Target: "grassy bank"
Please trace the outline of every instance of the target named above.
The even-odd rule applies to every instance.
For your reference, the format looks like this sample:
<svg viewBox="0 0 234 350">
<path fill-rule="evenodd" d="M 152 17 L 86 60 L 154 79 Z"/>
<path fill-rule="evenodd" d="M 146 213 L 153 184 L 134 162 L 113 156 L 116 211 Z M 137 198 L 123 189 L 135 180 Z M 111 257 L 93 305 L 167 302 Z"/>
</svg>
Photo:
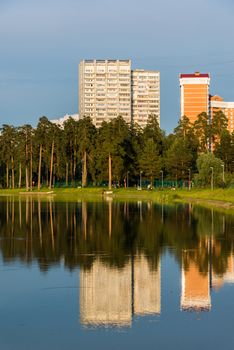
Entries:
<svg viewBox="0 0 234 350">
<path fill-rule="evenodd" d="M 191 189 L 190 191 L 187 189 L 178 189 L 174 190 L 166 189 L 161 190 L 157 189 L 152 191 L 148 190 L 138 190 L 134 188 L 126 189 L 123 188 L 119 189 L 113 189 L 113 193 L 112 197 L 117 200 L 150 200 L 161 203 L 178 202 L 195 202 L 204 203 L 216 206 L 220 206 L 234 208 L 234 189 L 217 189 L 213 190 L 207 189 Z M 103 195 L 103 188 L 62 188 L 60 189 L 54 189 L 53 194 L 56 198 L 66 200 L 80 199 L 100 200 Z M 7 189 L 9 190 L 3 189 L 0 192 L 0 196 L 14 195 L 15 196 L 21 195 L 26 190 L 22 189 Z M 40 191 L 40 195 L 47 195 L 49 191 L 47 188 Z M 35 189 L 31 194 L 38 195 L 38 191 Z"/>
</svg>

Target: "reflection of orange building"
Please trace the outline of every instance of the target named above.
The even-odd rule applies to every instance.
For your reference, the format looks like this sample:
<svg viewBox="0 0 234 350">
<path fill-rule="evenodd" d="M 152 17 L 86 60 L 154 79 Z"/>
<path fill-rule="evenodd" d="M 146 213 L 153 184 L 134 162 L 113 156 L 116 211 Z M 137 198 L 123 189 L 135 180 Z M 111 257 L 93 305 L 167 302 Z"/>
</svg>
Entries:
<svg viewBox="0 0 234 350">
<path fill-rule="evenodd" d="M 205 274 L 200 272 L 198 267 L 192 260 L 186 270 L 182 265 L 182 283 L 181 306 L 182 310 L 193 310 L 197 311 L 210 310 L 211 306 L 210 288 L 209 279 L 209 273 Z"/>
<path fill-rule="evenodd" d="M 234 283 L 234 257 L 233 255 L 228 257 L 227 269 L 226 273 L 221 276 L 218 275 L 213 272 L 212 275 L 212 287 L 216 288 L 214 289 L 218 289 L 220 288 L 226 283 Z"/>
<path fill-rule="evenodd" d="M 159 262 L 157 270 L 153 270 L 145 256 L 142 255 L 135 258 L 134 261 L 134 313 L 138 315 L 155 314 L 159 314 L 161 310 L 161 281 L 160 264 Z"/>
<path fill-rule="evenodd" d="M 228 125 L 227 129 L 232 133 L 234 130 L 234 102 L 224 102 L 222 98 L 220 96 L 216 95 L 214 96 L 210 96 L 210 111 L 211 119 L 212 119 L 215 113 L 219 111 L 221 111 L 224 113 L 228 120 Z"/>
<path fill-rule="evenodd" d="M 205 112 L 209 115 L 209 92 L 210 78 L 209 74 L 202 74 L 198 72 L 193 74 L 180 74 L 181 101 L 181 116 L 187 116 L 192 124 L 196 121 L 197 117 L 200 113 Z"/>
<path fill-rule="evenodd" d="M 120 269 L 116 268 L 112 268 L 104 264 L 99 259 L 93 263 L 91 270 L 80 270 L 80 317 L 82 325 L 92 325 L 96 326 L 100 325 L 107 326 L 129 326 L 131 323 L 132 312 L 131 263 L 127 264 L 124 268 Z"/>
</svg>

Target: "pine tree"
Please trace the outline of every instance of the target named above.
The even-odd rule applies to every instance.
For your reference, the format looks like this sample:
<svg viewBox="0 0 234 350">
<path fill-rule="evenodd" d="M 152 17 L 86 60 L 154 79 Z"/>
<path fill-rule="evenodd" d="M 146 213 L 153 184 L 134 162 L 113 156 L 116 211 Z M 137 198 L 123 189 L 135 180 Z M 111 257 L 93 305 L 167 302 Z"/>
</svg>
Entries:
<svg viewBox="0 0 234 350">
<path fill-rule="evenodd" d="M 152 188 L 153 186 L 153 181 L 156 176 L 159 175 L 160 170 L 162 165 L 161 158 L 159 155 L 159 152 L 157 148 L 157 144 L 154 142 L 153 138 L 150 138 L 145 141 L 143 148 L 139 156 L 139 161 L 140 171 L 142 171 L 145 176 L 150 179 L 150 183 Z"/>
</svg>

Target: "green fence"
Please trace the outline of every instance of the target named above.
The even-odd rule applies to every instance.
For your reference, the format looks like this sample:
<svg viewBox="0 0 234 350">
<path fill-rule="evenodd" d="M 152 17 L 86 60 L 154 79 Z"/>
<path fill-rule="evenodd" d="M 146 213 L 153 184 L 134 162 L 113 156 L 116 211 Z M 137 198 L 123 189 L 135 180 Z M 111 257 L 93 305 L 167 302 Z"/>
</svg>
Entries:
<svg viewBox="0 0 234 350">
<path fill-rule="evenodd" d="M 170 180 L 165 180 L 164 179 L 163 184 L 161 180 L 154 180 L 153 184 L 154 188 L 162 188 L 160 187 L 169 188 L 188 188 L 189 186 L 189 181 L 185 181 L 181 180 L 180 181 Z M 82 185 L 81 181 L 74 181 L 67 184 L 65 183 L 67 182 L 57 182 L 54 184 L 54 188 L 77 188 L 82 187 Z M 108 182 L 106 181 L 102 181 L 104 182 L 99 182 L 95 183 L 89 182 L 86 187 L 108 187 Z M 143 188 L 147 188 L 151 185 L 149 180 L 143 180 L 142 179 L 141 184 Z M 129 187 L 136 187 L 140 185 L 139 180 L 135 181 L 129 181 Z M 119 186 L 117 182 L 113 181 L 112 185 L 117 188 Z M 124 187 L 124 182 L 120 182 L 120 187 Z"/>
</svg>

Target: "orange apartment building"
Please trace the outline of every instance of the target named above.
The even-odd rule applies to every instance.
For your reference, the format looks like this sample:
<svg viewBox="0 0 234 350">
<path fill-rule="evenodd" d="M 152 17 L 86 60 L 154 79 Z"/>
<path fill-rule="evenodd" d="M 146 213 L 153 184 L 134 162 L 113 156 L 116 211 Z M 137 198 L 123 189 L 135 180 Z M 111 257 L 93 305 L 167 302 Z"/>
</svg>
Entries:
<svg viewBox="0 0 234 350">
<path fill-rule="evenodd" d="M 226 116 L 228 120 L 228 129 L 231 134 L 234 130 L 234 102 L 225 102 L 220 96 L 216 95 L 213 96 L 209 95 L 210 79 L 210 75 L 207 73 L 201 73 L 197 72 L 192 74 L 180 74 L 181 105 L 181 116 L 187 116 L 192 124 L 196 121 L 197 117 L 200 113 L 205 112 L 209 115 L 211 121 L 216 111 L 222 111 Z"/>
<path fill-rule="evenodd" d="M 205 112 L 209 115 L 209 97 L 210 75 L 207 73 L 201 73 L 197 72 L 192 74 L 180 74 L 181 103 L 181 116 L 187 116 L 192 124 L 196 121 L 197 117 L 200 113 Z"/>
<path fill-rule="evenodd" d="M 234 102 L 226 102 L 222 100 L 224 99 L 217 95 L 213 96 L 210 96 L 210 113 L 211 119 L 212 119 L 215 113 L 219 111 L 221 111 L 224 113 L 228 120 L 228 125 L 227 129 L 231 134 L 234 130 Z"/>
</svg>

